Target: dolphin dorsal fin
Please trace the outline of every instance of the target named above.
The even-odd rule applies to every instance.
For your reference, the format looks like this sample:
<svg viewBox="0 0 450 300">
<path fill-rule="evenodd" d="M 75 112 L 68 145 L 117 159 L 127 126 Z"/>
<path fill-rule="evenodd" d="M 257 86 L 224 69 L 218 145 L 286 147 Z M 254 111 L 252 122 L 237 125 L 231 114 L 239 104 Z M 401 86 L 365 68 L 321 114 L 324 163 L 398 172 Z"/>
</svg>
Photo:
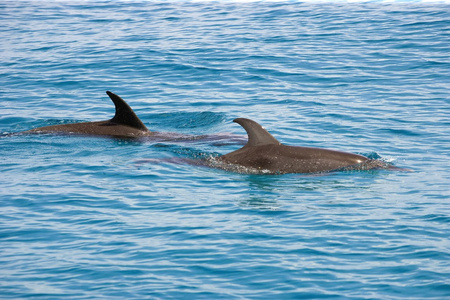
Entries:
<svg viewBox="0 0 450 300">
<path fill-rule="evenodd" d="M 125 125 L 142 130 L 148 131 L 147 127 L 145 126 L 132 109 L 122 98 L 115 94 L 107 90 L 107 94 L 111 99 L 115 106 L 115 111 L 116 109 L 115 115 L 110 121 L 118 124 Z"/>
<path fill-rule="evenodd" d="M 232 121 L 241 125 L 246 131 L 248 135 L 248 141 L 246 146 L 258 146 L 274 144 L 272 145 L 278 145 L 281 143 L 261 126 L 261 125 L 254 121 L 249 119 L 242 118 L 238 118 Z"/>
</svg>

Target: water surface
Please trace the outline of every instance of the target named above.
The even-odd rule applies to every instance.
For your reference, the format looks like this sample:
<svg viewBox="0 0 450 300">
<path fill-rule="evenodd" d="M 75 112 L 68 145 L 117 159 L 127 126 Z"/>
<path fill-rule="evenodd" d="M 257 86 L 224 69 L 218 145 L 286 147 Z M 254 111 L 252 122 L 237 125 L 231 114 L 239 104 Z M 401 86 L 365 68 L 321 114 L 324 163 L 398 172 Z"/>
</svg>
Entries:
<svg viewBox="0 0 450 300">
<path fill-rule="evenodd" d="M 449 161 L 450 7 L 448 3 L 398 2 L 337 3 L 263 2 L 37 1 L 1 1 L 0 6 L 0 129 L 3 136 L 0 140 L 0 299 L 267 299 L 444 299 L 450 297 L 450 256 Z M 193 142 L 140 142 L 103 138 L 51 135 L 7 135 L 45 125 L 110 119 L 115 109 L 104 91 L 110 90 L 126 99 L 150 130 L 191 134 L 246 134 L 232 119 L 243 116 L 258 121 L 284 144 L 323 147 L 378 157 L 416 172 L 369 171 L 332 173 L 324 176 L 240 174 L 183 163 L 183 159 L 196 159 L 227 153 L 241 146 L 235 143 Z"/>
</svg>

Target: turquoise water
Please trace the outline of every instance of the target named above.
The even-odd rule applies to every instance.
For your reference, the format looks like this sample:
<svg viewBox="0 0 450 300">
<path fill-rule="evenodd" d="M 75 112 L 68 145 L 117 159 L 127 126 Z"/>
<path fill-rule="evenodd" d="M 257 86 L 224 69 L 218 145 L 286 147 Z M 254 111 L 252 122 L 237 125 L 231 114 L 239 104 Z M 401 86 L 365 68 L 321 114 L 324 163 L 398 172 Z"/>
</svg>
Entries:
<svg viewBox="0 0 450 300">
<path fill-rule="evenodd" d="M 0 1 L 0 157 L 0 298 L 5 299 L 382 299 L 450 299 L 450 208 L 449 204 L 450 98 L 450 3 L 396 2 L 339 3 L 259 2 L 32 1 Z M 115 108 L 104 91 L 111 90 L 126 99 L 150 130 L 200 135 L 221 133 L 246 136 L 242 128 L 231 121 L 238 116 L 257 120 L 284 144 L 335 149 L 378 157 L 415 172 L 371 171 L 333 173 L 321 176 L 291 175 L 249 175 L 192 165 L 183 161 L 228 153 L 242 146 L 238 142 L 218 143 L 206 140 L 177 142 L 115 140 L 106 138 L 48 135 L 7 135 L 41 126 L 73 122 L 111 119 Z"/>
</svg>

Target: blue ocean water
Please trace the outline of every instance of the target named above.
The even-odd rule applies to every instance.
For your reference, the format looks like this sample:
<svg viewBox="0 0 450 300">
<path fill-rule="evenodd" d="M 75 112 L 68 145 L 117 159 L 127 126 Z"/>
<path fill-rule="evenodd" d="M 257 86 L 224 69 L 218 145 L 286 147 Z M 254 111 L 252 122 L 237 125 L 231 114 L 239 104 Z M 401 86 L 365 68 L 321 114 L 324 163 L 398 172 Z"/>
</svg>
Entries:
<svg viewBox="0 0 450 300">
<path fill-rule="evenodd" d="M 217 2 L 83 1 L 0 1 L 0 252 L 0 299 L 12 299 L 442 299 L 450 299 L 450 194 L 449 190 L 450 118 L 450 3 L 402 2 Z M 60 135 L 8 135 L 43 125 L 111 119 L 115 109 L 104 91 L 111 90 L 126 99 L 150 130 L 198 135 L 223 133 L 246 136 L 243 129 L 231 121 L 238 116 L 257 120 L 284 144 L 329 148 L 378 157 L 415 172 L 371 171 L 333 173 L 319 176 L 241 174 L 183 163 L 183 158 L 196 159 L 228 153 L 242 146 L 237 143 L 136 141 Z"/>
</svg>

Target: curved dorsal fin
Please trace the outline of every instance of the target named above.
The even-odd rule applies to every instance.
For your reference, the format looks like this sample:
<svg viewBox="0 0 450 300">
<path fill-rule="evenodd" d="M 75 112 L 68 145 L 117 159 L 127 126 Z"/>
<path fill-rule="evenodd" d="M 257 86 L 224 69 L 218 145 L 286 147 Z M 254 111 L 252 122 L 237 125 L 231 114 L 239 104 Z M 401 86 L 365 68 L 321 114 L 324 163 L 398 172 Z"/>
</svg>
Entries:
<svg viewBox="0 0 450 300">
<path fill-rule="evenodd" d="M 248 141 L 246 146 L 259 146 L 272 144 L 277 145 L 282 144 L 268 132 L 259 124 L 253 120 L 242 118 L 238 118 L 232 121 L 241 125 L 246 131 L 248 135 Z"/>
<path fill-rule="evenodd" d="M 146 127 L 131 108 L 122 98 L 115 94 L 107 90 L 107 94 L 111 99 L 115 106 L 115 111 L 116 109 L 115 115 L 110 121 L 118 124 L 125 125 L 142 130 L 148 131 L 147 127 Z"/>
</svg>

